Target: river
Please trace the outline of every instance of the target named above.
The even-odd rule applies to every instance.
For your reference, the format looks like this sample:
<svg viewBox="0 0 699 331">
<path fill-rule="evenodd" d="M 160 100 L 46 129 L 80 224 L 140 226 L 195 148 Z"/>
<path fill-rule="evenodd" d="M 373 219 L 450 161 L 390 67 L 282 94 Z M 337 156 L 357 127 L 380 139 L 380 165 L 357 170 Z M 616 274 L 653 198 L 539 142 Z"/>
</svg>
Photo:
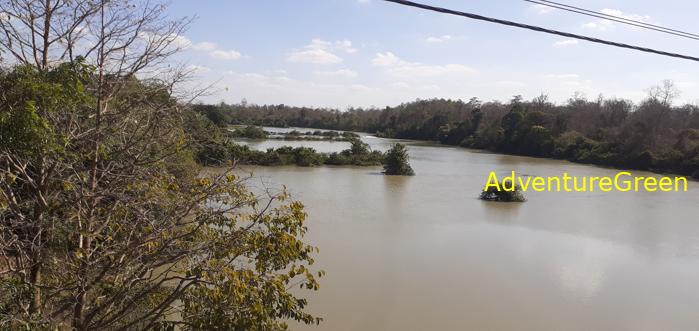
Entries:
<svg viewBox="0 0 699 331">
<path fill-rule="evenodd" d="M 320 247 L 316 266 L 327 271 L 319 291 L 309 294 L 309 311 L 325 319 L 320 326 L 291 325 L 294 330 L 694 330 L 699 326 L 699 204 L 699 183 L 689 181 L 689 192 L 669 193 L 632 192 L 588 193 L 526 192 L 527 203 L 486 202 L 476 199 L 491 170 L 504 175 L 512 171 L 533 176 L 558 176 L 565 172 L 577 176 L 612 176 L 618 171 L 554 160 L 494 154 L 407 140 L 414 177 L 382 176 L 379 167 L 245 167 L 261 178 L 254 185 L 274 187 L 286 185 L 295 198 L 303 202 L 309 215 L 307 242 Z M 350 146 L 345 142 L 271 141 L 244 141 L 253 148 L 262 149 L 285 145 L 313 147 L 320 151 L 338 151 Z M 361 134 L 373 149 L 386 150 L 393 141 Z M 633 172 L 644 177 L 652 174 Z"/>
</svg>

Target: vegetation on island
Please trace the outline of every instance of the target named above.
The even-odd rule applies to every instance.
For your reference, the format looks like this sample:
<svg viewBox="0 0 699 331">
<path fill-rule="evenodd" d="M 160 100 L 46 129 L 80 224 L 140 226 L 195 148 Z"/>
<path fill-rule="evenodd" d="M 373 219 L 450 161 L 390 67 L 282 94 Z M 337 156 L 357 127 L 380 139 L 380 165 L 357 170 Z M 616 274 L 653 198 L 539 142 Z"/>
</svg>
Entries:
<svg viewBox="0 0 699 331">
<path fill-rule="evenodd" d="M 515 184 L 509 179 L 505 179 L 500 183 L 496 183 L 497 185 L 486 186 L 480 194 L 479 199 L 489 201 L 508 202 L 522 202 L 526 201 L 526 200 L 519 185 Z"/>
<path fill-rule="evenodd" d="M 384 165 L 384 173 L 387 175 L 391 175 L 412 176 L 415 174 L 409 163 L 409 157 L 405 145 L 397 143 L 386 153 L 386 159 Z"/>
<path fill-rule="evenodd" d="M 269 133 L 257 126 L 249 125 L 242 128 L 238 128 L 229 132 L 228 136 L 235 138 L 261 139 L 267 139 Z"/>
<path fill-rule="evenodd" d="M 593 99 L 577 94 L 561 105 L 551 103 L 545 95 L 527 101 L 518 96 L 505 103 L 496 101 L 483 102 L 475 98 L 468 101 L 439 99 L 419 100 L 393 107 L 361 109 L 351 108 L 345 111 L 276 105 L 261 106 L 244 103 L 233 105 L 199 105 L 195 108 L 213 121 L 222 121 L 220 125 L 243 124 L 311 127 L 323 129 L 371 132 L 384 137 L 438 141 L 445 144 L 512 154 L 562 159 L 583 163 L 632 169 L 668 172 L 699 178 L 699 104 L 672 105 L 679 93 L 672 83 L 666 81 L 660 86 L 650 89 L 647 97 L 637 104 L 627 100 L 601 97 Z"/>
<path fill-rule="evenodd" d="M 319 130 L 309 131 L 303 133 L 296 130 L 288 132 L 278 132 L 272 133 L 268 132 L 268 139 L 294 140 L 296 141 L 300 140 L 317 141 L 351 141 L 359 139 L 359 135 L 353 132 L 324 131 Z"/>
<path fill-rule="evenodd" d="M 0 12 L 12 18 L 0 21 L 0 44 L 4 58 L 0 64 L 0 330 L 284 330 L 288 322 L 319 323 L 319 319 L 307 312 L 302 290 L 318 290 L 318 279 L 323 273 L 312 268 L 317 249 L 302 241 L 306 231 L 304 206 L 284 192 L 257 195 L 248 190 L 245 178 L 238 177 L 229 169 L 208 173 L 195 163 L 227 152 L 199 114 L 189 111 L 185 101 L 173 93 L 184 75 L 166 62 L 189 21 L 164 18 L 165 4 L 153 2 L 100 1 L 30 1 L 10 0 L 0 3 Z"/>
<path fill-rule="evenodd" d="M 337 165 L 371 166 L 382 165 L 384 158 L 384 154 L 378 151 L 356 152 L 354 148 L 347 149 L 340 152 L 326 153 L 321 153 L 310 147 L 295 147 L 284 146 L 264 151 L 252 150 L 246 146 L 234 145 L 235 146 L 231 153 L 230 159 L 241 164 L 268 166 L 293 165 L 302 166 Z M 352 145 L 365 144 L 358 140 L 352 142 Z"/>
<path fill-rule="evenodd" d="M 353 132 L 324 131 L 318 130 L 303 132 L 297 130 L 293 130 L 288 132 L 272 132 L 266 131 L 262 128 L 254 125 L 248 125 L 246 126 L 237 128 L 229 131 L 228 136 L 234 138 L 263 139 L 274 139 L 294 141 L 302 141 L 306 140 L 311 141 L 350 141 L 359 139 L 359 135 Z"/>
<path fill-rule="evenodd" d="M 261 151 L 252 149 L 244 145 L 237 144 L 230 140 L 227 135 L 207 119 L 199 114 L 191 113 L 190 118 L 191 125 L 187 128 L 191 135 L 201 137 L 201 143 L 194 147 L 195 158 L 198 163 L 207 166 L 223 166 L 231 164 L 238 164 L 268 166 L 294 165 L 303 166 L 338 165 L 373 166 L 384 164 L 385 154 L 379 151 L 371 151 L 367 144 L 356 138 L 350 141 L 350 148 L 340 152 L 326 153 L 321 153 L 310 147 L 293 147 L 285 146 Z"/>
</svg>

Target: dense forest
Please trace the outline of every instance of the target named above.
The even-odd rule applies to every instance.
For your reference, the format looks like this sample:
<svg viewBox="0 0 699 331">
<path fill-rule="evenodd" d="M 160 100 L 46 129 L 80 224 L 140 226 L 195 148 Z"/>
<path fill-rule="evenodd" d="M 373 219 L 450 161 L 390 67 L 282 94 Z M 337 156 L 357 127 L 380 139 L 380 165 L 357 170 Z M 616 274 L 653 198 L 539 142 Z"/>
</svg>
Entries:
<svg viewBox="0 0 699 331">
<path fill-rule="evenodd" d="M 438 141 L 445 144 L 519 155 L 564 159 L 576 162 L 623 168 L 675 173 L 699 178 L 699 106 L 693 105 L 673 106 L 673 100 L 680 94 L 671 82 L 665 81 L 662 85 L 649 89 L 647 98 L 637 104 L 627 100 L 601 97 L 591 100 L 577 94 L 561 105 L 552 103 L 543 95 L 528 101 L 516 96 L 508 102 L 483 102 L 475 98 L 468 101 L 439 99 L 419 100 L 394 107 L 362 109 L 352 108 L 345 111 L 276 105 L 251 105 L 244 102 L 239 104 L 197 105 L 195 109 L 219 126 L 234 124 L 247 124 L 271 126 L 288 126 L 369 132 L 386 137 Z"/>
</svg>

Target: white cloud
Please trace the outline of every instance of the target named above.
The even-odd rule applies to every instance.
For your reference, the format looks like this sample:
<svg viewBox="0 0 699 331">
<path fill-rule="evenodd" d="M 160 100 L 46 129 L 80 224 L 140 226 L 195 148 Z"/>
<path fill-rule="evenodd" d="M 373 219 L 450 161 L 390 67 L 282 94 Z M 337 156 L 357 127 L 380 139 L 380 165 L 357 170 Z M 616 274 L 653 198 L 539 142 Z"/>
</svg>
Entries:
<svg viewBox="0 0 699 331">
<path fill-rule="evenodd" d="M 578 79 L 581 77 L 577 74 L 550 74 L 546 75 L 547 78 L 560 79 L 565 80 Z"/>
<path fill-rule="evenodd" d="M 620 10 L 607 8 L 603 8 L 600 12 L 607 15 L 615 16 L 621 18 L 643 22 L 651 22 L 651 16 L 632 13 L 625 13 Z M 601 31 L 606 31 L 615 27 L 615 25 L 612 21 L 601 19 L 602 20 L 593 21 L 583 24 L 582 27 L 587 29 Z"/>
<path fill-rule="evenodd" d="M 197 65 L 191 65 L 187 66 L 187 70 L 188 70 L 195 73 L 206 73 L 211 71 L 211 69 L 205 66 Z"/>
<path fill-rule="evenodd" d="M 314 38 L 309 45 L 308 45 L 303 48 L 310 49 L 321 49 L 330 51 L 335 50 L 343 51 L 349 53 L 355 53 L 358 51 L 352 45 L 351 41 L 346 39 L 342 40 L 338 40 L 333 43 L 331 42 L 316 38 Z"/>
<path fill-rule="evenodd" d="M 334 64 L 339 63 L 343 61 L 340 57 L 328 51 L 321 49 L 309 49 L 305 50 L 293 52 L 287 57 L 287 61 L 297 63 L 325 64 Z"/>
<path fill-rule="evenodd" d="M 678 88 L 683 89 L 685 89 L 696 88 L 698 85 L 699 87 L 699 83 L 692 81 L 678 81 L 674 83 Z"/>
<path fill-rule="evenodd" d="M 209 53 L 209 55 L 217 59 L 226 60 L 235 60 L 239 59 L 243 56 L 240 52 L 233 50 L 215 50 Z"/>
<path fill-rule="evenodd" d="M 579 42 L 578 40 L 572 39 L 566 39 L 568 40 L 563 40 L 555 42 L 554 45 L 554 46 L 559 47 L 564 47 L 573 45 L 577 45 Z"/>
<path fill-rule="evenodd" d="M 287 61 L 291 62 L 300 63 L 325 64 L 334 64 L 342 62 L 344 60 L 333 52 L 340 51 L 347 53 L 356 53 L 357 49 L 353 47 L 351 40 L 340 40 L 333 42 L 323 40 L 318 38 L 313 38 L 310 43 L 302 48 L 302 49 L 291 52 L 287 57 Z"/>
<path fill-rule="evenodd" d="M 385 53 L 377 53 L 371 64 L 378 66 L 387 67 L 386 72 L 394 77 L 404 79 L 410 79 L 445 76 L 462 76 L 474 74 L 476 70 L 461 64 L 429 65 L 416 62 L 408 62 L 401 59 L 390 51 Z"/>
<path fill-rule="evenodd" d="M 443 36 L 435 37 L 428 37 L 426 40 L 427 42 L 432 43 L 440 43 L 448 41 L 452 38 L 450 35 L 441 35 Z"/>
<path fill-rule="evenodd" d="M 335 41 L 335 47 L 340 50 L 344 51 L 348 53 L 356 53 L 357 49 L 352 47 L 352 42 L 348 40 L 344 39 L 346 40 Z"/>
<path fill-rule="evenodd" d="M 580 92 L 592 91 L 592 82 L 589 80 L 583 80 L 578 74 L 570 73 L 565 74 L 549 74 L 544 76 L 550 83 L 559 86 L 565 86 L 574 88 Z"/>
<path fill-rule="evenodd" d="M 496 81 L 494 84 L 498 86 L 509 87 L 514 87 L 519 88 L 528 85 L 520 81 L 507 80 L 503 80 L 501 81 Z"/>
<path fill-rule="evenodd" d="M 448 75 L 452 76 L 465 75 L 470 75 L 476 73 L 475 69 L 459 64 L 433 65 L 411 64 L 388 69 L 388 73 L 396 77 L 403 78 L 421 78 L 443 76 Z"/>
<path fill-rule="evenodd" d="M 349 69 L 338 69 L 340 70 L 332 71 L 318 71 L 314 73 L 321 76 L 332 77 L 353 78 L 358 76 L 357 72 L 354 71 Z"/>
<path fill-rule="evenodd" d="M 171 42 L 172 46 L 185 50 L 190 50 L 207 52 L 212 58 L 227 60 L 237 60 L 243 57 L 241 53 L 235 50 L 226 50 L 220 49 L 216 43 L 206 41 L 197 43 L 192 42 L 190 39 L 184 36 L 172 34 L 169 39 Z M 145 32 L 142 37 L 147 40 L 153 37 Z"/>
<path fill-rule="evenodd" d="M 305 46 L 305 48 L 316 49 L 327 49 L 331 47 L 333 43 L 318 38 L 314 38 L 309 45 Z"/>
<path fill-rule="evenodd" d="M 396 104 L 417 98 L 426 99 L 436 97 L 450 98 L 454 99 L 464 97 L 464 85 L 445 82 L 444 83 L 394 80 L 390 83 L 374 85 L 365 82 L 325 83 L 291 78 L 284 76 L 256 73 L 243 73 L 229 72 L 214 85 L 218 94 L 204 97 L 207 102 L 217 102 L 223 99 L 229 102 L 236 102 L 245 97 L 250 103 L 265 104 L 276 104 L 280 103 L 303 106 L 335 107 L 358 106 L 364 107 Z M 467 89 L 473 85 L 466 84 Z"/>
<path fill-rule="evenodd" d="M 170 46 L 181 49 L 187 49 L 192 46 L 192 42 L 187 37 L 180 35 L 175 34 L 171 34 L 167 36 L 163 35 L 170 44 Z M 160 37 L 160 36 L 147 32 L 139 32 L 138 37 L 146 41 L 152 41 Z M 83 28 L 78 32 L 82 32 Z"/>
<path fill-rule="evenodd" d="M 407 63 L 403 61 L 391 52 L 388 52 L 384 53 L 377 53 L 374 59 L 372 59 L 372 64 L 379 66 L 392 66 L 404 64 L 408 64 Z"/>
<path fill-rule="evenodd" d="M 531 6 L 531 8 L 535 10 L 537 13 L 542 14 L 547 14 L 553 11 L 554 9 L 555 8 L 551 7 L 539 4 L 536 4 Z"/>
<path fill-rule="evenodd" d="M 651 17 L 647 15 L 643 15 L 631 13 L 625 13 L 620 10 L 607 8 L 605 8 L 600 11 L 606 15 L 610 15 L 619 17 L 631 20 L 641 21 L 642 22 L 646 22 L 650 21 Z"/>
<path fill-rule="evenodd" d="M 217 95 L 210 97 L 210 100 L 238 100 L 245 98 L 253 103 L 281 103 L 297 105 L 340 107 L 352 105 L 363 106 L 370 106 L 365 100 L 377 100 L 390 97 L 382 89 L 357 83 L 338 84 L 334 83 L 319 83 L 312 81 L 294 79 L 284 76 L 254 73 L 242 73 L 228 72 L 221 80 L 216 83 L 215 88 L 219 91 Z"/>
<path fill-rule="evenodd" d="M 198 51 L 212 51 L 216 49 L 217 49 L 217 45 L 215 43 L 211 42 L 205 42 L 207 41 L 198 43 L 191 45 L 191 48 Z"/>
<path fill-rule="evenodd" d="M 370 0 L 357 0 L 357 3 L 364 4 L 370 3 Z"/>
<path fill-rule="evenodd" d="M 610 29 L 614 28 L 614 24 L 610 21 L 604 20 L 598 20 L 600 21 L 593 22 L 589 22 L 582 25 L 583 28 L 592 30 L 601 31 L 606 31 Z"/>
</svg>

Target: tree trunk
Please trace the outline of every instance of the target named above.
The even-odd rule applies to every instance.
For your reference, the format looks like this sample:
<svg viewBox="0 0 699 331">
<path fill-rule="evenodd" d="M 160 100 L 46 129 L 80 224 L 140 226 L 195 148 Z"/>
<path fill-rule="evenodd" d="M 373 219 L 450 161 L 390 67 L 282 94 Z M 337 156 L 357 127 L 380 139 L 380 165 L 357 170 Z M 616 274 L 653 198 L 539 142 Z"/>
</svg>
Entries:
<svg viewBox="0 0 699 331">
<path fill-rule="evenodd" d="M 33 265 L 30 270 L 30 283 L 33 289 L 33 297 L 31 301 L 29 309 L 29 313 L 33 315 L 41 313 L 41 289 L 39 284 L 41 281 L 41 264 L 39 261 L 38 256 L 35 260 Z"/>
</svg>

